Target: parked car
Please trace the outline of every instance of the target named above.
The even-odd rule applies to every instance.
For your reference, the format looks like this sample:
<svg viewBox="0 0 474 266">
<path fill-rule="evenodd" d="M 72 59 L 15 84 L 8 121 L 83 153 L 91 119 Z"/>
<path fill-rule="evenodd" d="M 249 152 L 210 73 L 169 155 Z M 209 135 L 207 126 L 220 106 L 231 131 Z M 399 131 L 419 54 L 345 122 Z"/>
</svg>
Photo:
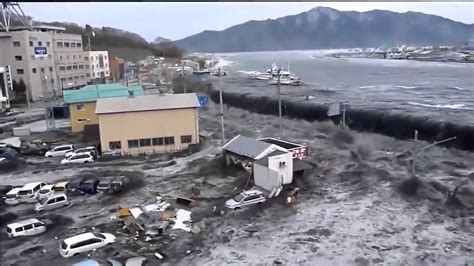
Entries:
<svg viewBox="0 0 474 266">
<path fill-rule="evenodd" d="M 29 183 L 23 186 L 18 193 L 21 202 L 36 202 L 38 197 L 38 193 L 41 188 L 47 184 L 40 182 L 32 182 L 34 183 Z"/>
<path fill-rule="evenodd" d="M 148 262 L 146 257 L 142 256 L 137 256 L 139 257 L 133 257 L 126 260 L 125 265 L 126 266 L 143 266 L 147 265 Z"/>
<path fill-rule="evenodd" d="M 253 190 L 244 191 L 233 198 L 227 201 L 226 201 L 225 205 L 227 208 L 234 209 L 239 209 L 244 206 L 262 203 L 266 201 L 266 199 L 264 195 L 261 191 L 253 189 Z"/>
<path fill-rule="evenodd" d="M 85 259 L 79 262 L 72 264 L 72 266 L 122 266 L 123 264 L 118 261 L 114 259 L 104 259 L 97 258 L 93 259 Z"/>
<path fill-rule="evenodd" d="M 38 199 L 40 200 L 48 198 L 48 197 L 54 193 L 54 191 L 53 189 L 55 185 L 45 185 L 39 190 L 38 195 Z"/>
<path fill-rule="evenodd" d="M 98 183 L 97 187 L 97 191 L 99 192 L 106 193 L 117 193 L 121 191 L 122 191 L 126 178 L 122 176 L 107 180 L 102 180 Z"/>
<path fill-rule="evenodd" d="M 89 153 L 89 152 L 93 153 L 93 156 L 96 152 L 96 148 L 93 146 L 87 146 L 89 147 L 81 148 L 71 151 L 67 152 L 65 155 L 66 159 L 68 157 L 82 153 Z"/>
<path fill-rule="evenodd" d="M 61 159 L 61 164 L 78 163 L 87 163 L 94 162 L 94 158 L 92 154 L 89 152 L 87 153 L 82 153 L 73 155 L 62 160 Z"/>
<path fill-rule="evenodd" d="M 88 232 L 90 233 L 85 233 L 68 238 L 64 239 L 61 244 L 59 251 L 62 257 L 66 258 L 71 257 L 77 254 L 86 252 L 103 247 L 107 245 L 115 242 L 115 236 L 111 234 L 107 233 L 92 233 Z"/>
<path fill-rule="evenodd" d="M 73 197 L 86 195 L 86 193 L 85 192 L 81 190 L 81 186 L 84 179 L 82 178 L 76 178 L 69 182 L 68 181 L 66 192 L 67 190 L 67 194 L 69 197 Z"/>
<path fill-rule="evenodd" d="M 69 181 L 63 181 L 56 183 L 53 188 L 53 191 L 56 193 L 60 192 L 65 193 L 66 193 L 68 187 Z"/>
<path fill-rule="evenodd" d="M 75 149 L 73 145 L 60 145 L 62 146 L 58 146 L 54 147 L 50 150 L 45 153 L 45 157 L 60 157 L 65 156 L 66 153 Z"/>
<path fill-rule="evenodd" d="M 46 224 L 43 222 L 35 218 L 30 218 L 32 219 L 28 219 L 9 224 L 6 226 L 6 230 L 8 237 L 13 238 L 13 237 L 24 236 L 28 236 L 40 234 L 46 231 Z"/>
<path fill-rule="evenodd" d="M 66 206 L 70 204 L 70 203 L 66 195 L 67 194 L 52 194 L 49 198 L 45 199 L 42 200 L 35 205 L 35 211 L 39 212 L 40 211 L 48 210 L 52 210 Z"/>
<path fill-rule="evenodd" d="M 80 190 L 90 194 L 94 194 L 97 193 L 97 186 L 99 182 L 99 180 L 95 178 L 91 178 L 84 180 L 80 185 Z"/>
<path fill-rule="evenodd" d="M 46 152 L 50 150 L 50 146 L 48 144 L 40 142 L 41 141 L 32 141 L 34 142 L 23 144 L 20 148 L 20 154 L 25 155 L 39 155 L 43 156 L 47 153 Z"/>
<path fill-rule="evenodd" d="M 19 195 L 18 194 L 21 189 L 22 188 L 13 188 L 7 193 L 5 197 L 5 201 L 4 202 L 9 205 L 16 205 L 20 203 Z"/>
</svg>

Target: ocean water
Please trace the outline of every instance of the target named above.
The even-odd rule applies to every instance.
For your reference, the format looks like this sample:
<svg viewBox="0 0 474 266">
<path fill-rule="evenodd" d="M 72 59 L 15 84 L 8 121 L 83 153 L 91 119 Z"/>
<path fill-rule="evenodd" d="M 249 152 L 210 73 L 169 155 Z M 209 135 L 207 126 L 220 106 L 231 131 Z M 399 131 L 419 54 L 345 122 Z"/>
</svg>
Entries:
<svg viewBox="0 0 474 266">
<path fill-rule="evenodd" d="M 370 109 L 392 113 L 408 113 L 415 116 L 423 116 L 442 121 L 449 121 L 464 125 L 474 125 L 474 64 L 429 62 L 398 60 L 370 59 L 341 59 L 324 56 L 332 50 L 312 51 L 259 52 L 222 54 L 216 55 L 222 60 L 221 67 L 228 70 L 232 75 L 223 78 L 223 90 L 229 91 L 271 96 L 277 94 L 276 86 L 270 85 L 265 81 L 251 80 L 253 73 L 264 72 L 274 63 L 285 68 L 290 68 L 290 72 L 303 79 L 305 85 L 297 87 L 289 86 L 281 86 L 283 97 L 289 97 L 295 100 L 303 100 L 308 96 L 312 96 L 311 102 L 323 104 L 344 101 L 349 101 L 349 108 Z"/>
</svg>

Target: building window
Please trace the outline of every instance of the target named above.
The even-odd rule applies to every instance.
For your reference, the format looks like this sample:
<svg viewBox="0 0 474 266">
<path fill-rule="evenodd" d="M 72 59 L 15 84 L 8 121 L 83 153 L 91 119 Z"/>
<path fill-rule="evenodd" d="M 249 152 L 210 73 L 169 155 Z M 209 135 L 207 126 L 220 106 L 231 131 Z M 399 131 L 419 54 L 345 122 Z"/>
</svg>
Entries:
<svg viewBox="0 0 474 266">
<path fill-rule="evenodd" d="M 33 41 L 29 41 L 29 46 L 32 47 L 34 46 Z"/>
<path fill-rule="evenodd" d="M 108 71 L 104 72 L 107 74 L 105 75 L 109 75 Z"/>
<path fill-rule="evenodd" d="M 79 65 L 78 66 L 79 69 L 83 69 L 85 67 L 82 65 L 83 64 Z"/>
<path fill-rule="evenodd" d="M 95 58 L 97 61 L 99 59 L 97 55 Z"/>
<path fill-rule="evenodd" d="M 73 81 L 73 77 L 68 77 L 68 81 Z"/>
<path fill-rule="evenodd" d="M 20 47 L 20 42 L 16 41 L 14 43 L 13 41 L 13 46 L 16 47 Z"/>
<path fill-rule="evenodd" d="M 89 59 L 86 55 L 84 58 L 85 61 L 88 61 Z"/>
<path fill-rule="evenodd" d="M 62 56 L 59 56 L 59 59 L 62 60 Z"/>
<path fill-rule="evenodd" d="M 78 58 L 81 59 L 81 55 L 78 55 Z"/>
<path fill-rule="evenodd" d="M 162 138 L 153 138 L 152 140 L 152 144 L 153 146 L 157 146 L 164 145 L 164 139 Z"/>
<path fill-rule="evenodd" d="M 137 139 L 133 140 L 128 140 L 128 147 L 131 148 L 138 148 L 139 146 L 139 140 Z"/>
<path fill-rule="evenodd" d="M 95 73 L 93 71 L 92 76 L 95 77 Z"/>
<path fill-rule="evenodd" d="M 49 71 L 52 72 L 53 72 L 53 67 L 49 67 Z"/>
<path fill-rule="evenodd" d="M 35 56 L 33 55 L 31 55 L 31 60 L 35 60 Z"/>
<path fill-rule="evenodd" d="M 76 47 L 76 44 L 75 43 L 71 43 L 71 47 Z"/>
<path fill-rule="evenodd" d="M 78 48 L 82 47 L 82 43 L 77 43 L 77 47 L 80 47 Z"/>
<path fill-rule="evenodd" d="M 32 68 L 32 73 L 37 73 L 36 68 Z"/>
<path fill-rule="evenodd" d="M 85 105 L 83 104 L 77 104 L 76 107 L 77 112 L 78 111 L 82 111 L 85 110 Z"/>
<path fill-rule="evenodd" d="M 74 76 L 74 78 L 75 80 L 79 79 L 79 76 Z"/>
<path fill-rule="evenodd" d="M 182 144 L 187 143 L 191 143 L 192 141 L 192 136 L 190 135 L 183 135 L 185 136 L 181 136 L 181 142 Z"/>
<path fill-rule="evenodd" d="M 96 64 L 96 67 L 99 68 L 99 64 Z"/>
<path fill-rule="evenodd" d="M 63 43 L 61 42 L 57 42 L 57 47 L 63 47 Z"/>
<path fill-rule="evenodd" d="M 50 47 L 50 42 L 46 42 L 47 47 Z"/>
<path fill-rule="evenodd" d="M 69 55 L 65 57 L 67 58 L 65 59 L 69 59 Z"/>
<path fill-rule="evenodd" d="M 110 142 L 109 143 L 109 149 L 113 150 L 117 149 L 121 149 L 121 141 L 112 141 Z"/>
<path fill-rule="evenodd" d="M 106 69 L 108 66 L 108 64 L 106 62 L 105 65 Z"/>
<path fill-rule="evenodd" d="M 42 68 L 40 68 L 41 73 L 44 73 L 44 69 L 45 70 L 42 66 Z"/>
<path fill-rule="evenodd" d="M 70 47 L 68 42 L 64 42 L 64 47 Z"/>
<path fill-rule="evenodd" d="M 85 65 L 85 68 L 88 69 L 89 69 L 89 65 Z"/>
<path fill-rule="evenodd" d="M 85 76 L 84 75 L 80 75 L 80 78 L 83 79 L 84 79 Z"/>
<path fill-rule="evenodd" d="M 38 46 L 42 46 L 42 42 L 40 41 L 38 41 Z"/>
<path fill-rule="evenodd" d="M 16 70 L 17 74 L 24 74 L 24 70 L 22 69 L 18 69 Z"/>
<path fill-rule="evenodd" d="M 140 139 L 139 141 L 140 147 L 152 146 L 151 145 L 151 139 Z"/>
<path fill-rule="evenodd" d="M 47 58 L 52 59 L 52 56 L 50 55 L 47 56 L 49 57 Z"/>
<path fill-rule="evenodd" d="M 61 71 L 65 71 L 65 67 L 64 66 L 60 66 L 59 69 Z"/>
<path fill-rule="evenodd" d="M 90 120 L 88 119 L 79 119 L 76 121 L 81 122 L 86 122 Z"/>
<path fill-rule="evenodd" d="M 164 141 L 165 145 L 171 145 L 175 143 L 174 141 L 174 137 L 170 136 L 172 137 L 164 137 Z"/>
<path fill-rule="evenodd" d="M 71 70 L 72 68 L 72 66 L 67 66 L 66 68 L 67 70 Z"/>
<path fill-rule="evenodd" d="M 15 60 L 18 61 L 22 61 L 22 56 L 17 55 L 16 57 L 15 55 Z"/>
<path fill-rule="evenodd" d="M 73 55 L 73 59 L 76 59 L 76 57 L 77 56 Z"/>
<path fill-rule="evenodd" d="M 73 68 L 75 70 L 79 69 L 78 68 L 78 66 L 77 65 L 73 65 L 72 69 Z"/>
<path fill-rule="evenodd" d="M 89 78 L 90 77 L 90 73 L 87 73 L 86 76 L 87 77 Z"/>
<path fill-rule="evenodd" d="M 103 57 L 106 59 L 104 60 L 107 60 L 107 56 Z"/>
</svg>

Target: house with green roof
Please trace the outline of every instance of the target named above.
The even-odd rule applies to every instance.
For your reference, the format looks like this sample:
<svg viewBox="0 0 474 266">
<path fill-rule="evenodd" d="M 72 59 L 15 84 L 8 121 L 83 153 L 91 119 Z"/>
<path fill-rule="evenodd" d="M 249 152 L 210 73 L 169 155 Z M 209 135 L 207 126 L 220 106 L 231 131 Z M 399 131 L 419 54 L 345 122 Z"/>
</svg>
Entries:
<svg viewBox="0 0 474 266">
<path fill-rule="evenodd" d="M 134 95 L 144 95 L 144 89 L 140 86 L 127 86 L 117 83 L 110 84 L 87 85 L 78 90 L 68 90 L 63 92 L 63 98 L 65 103 L 69 105 L 71 124 L 71 132 L 79 132 L 83 131 L 86 125 L 94 125 L 98 124 L 98 119 L 95 113 L 97 100 L 103 98 L 124 97 L 128 97 L 131 92 Z"/>
</svg>

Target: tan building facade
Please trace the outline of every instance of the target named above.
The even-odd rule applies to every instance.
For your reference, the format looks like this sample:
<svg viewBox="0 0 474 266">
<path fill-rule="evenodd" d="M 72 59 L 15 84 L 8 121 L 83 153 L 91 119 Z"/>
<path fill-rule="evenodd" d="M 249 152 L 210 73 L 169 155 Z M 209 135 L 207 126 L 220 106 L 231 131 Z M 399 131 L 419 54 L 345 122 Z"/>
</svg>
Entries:
<svg viewBox="0 0 474 266">
<path fill-rule="evenodd" d="M 48 32 L 43 32 L 39 30 L 30 31 L 26 30 L 13 30 L 9 32 L 0 32 L 0 61 L 2 66 L 10 66 L 12 79 L 18 84 L 22 79 L 26 86 L 26 91 L 29 91 L 30 100 L 35 101 L 39 100 L 45 97 L 47 93 L 51 94 L 51 85 L 55 95 L 61 93 L 58 85 L 54 57 L 53 42 L 52 35 Z M 10 99 L 15 99 L 17 92 L 14 87 L 10 95 Z"/>
<path fill-rule="evenodd" d="M 96 107 L 96 102 L 86 102 L 82 103 L 78 103 L 70 104 L 69 107 L 70 112 L 71 130 L 73 132 L 79 132 L 83 131 L 86 125 L 91 125 L 98 124 L 98 118 L 95 113 Z"/>
<path fill-rule="evenodd" d="M 101 146 L 102 151 L 111 150 L 120 150 L 122 154 L 129 154 L 134 155 L 173 152 L 184 150 L 191 144 L 195 144 L 199 143 L 198 109 L 199 105 L 199 101 L 194 93 L 188 94 L 175 94 L 162 96 L 158 95 L 149 95 L 118 98 L 98 99 L 96 112 L 98 116 L 100 132 Z"/>
</svg>

